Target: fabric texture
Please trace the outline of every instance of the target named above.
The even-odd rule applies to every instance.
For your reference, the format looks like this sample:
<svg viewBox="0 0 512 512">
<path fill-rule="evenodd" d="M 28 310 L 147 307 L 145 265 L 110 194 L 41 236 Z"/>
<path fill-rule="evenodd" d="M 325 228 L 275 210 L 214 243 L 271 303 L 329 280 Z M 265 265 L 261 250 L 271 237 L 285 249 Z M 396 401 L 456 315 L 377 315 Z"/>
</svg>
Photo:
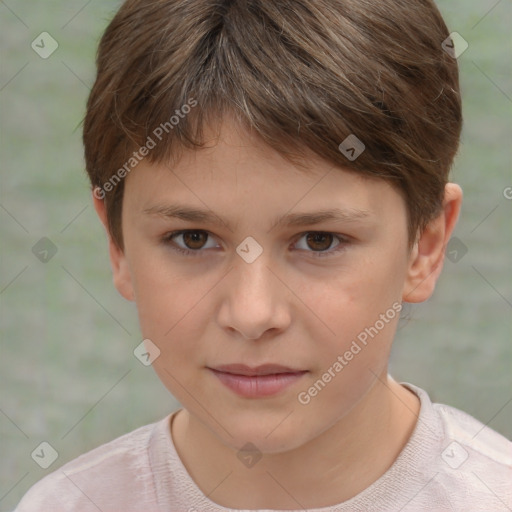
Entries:
<svg viewBox="0 0 512 512">
<path fill-rule="evenodd" d="M 512 442 L 464 412 L 443 404 L 433 404 L 425 391 L 409 383 L 401 383 L 419 397 L 421 405 L 418 421 L 409 440 L 393 464 L 384 475 L 355 497 L 338 505 L 308 510 L 311 512 L 419 512 L 478 511 L 495 512 L 512 510 Z M 15 512 L 34 512 L 38 511 L 69 512 L 224 512 L 236 510 L 219 506 L 204 495 L 187 472 L 176 451 L 170 431 L 170 419 L 177 411 L 157 422 L 144 426 L 90 451 L 67 463 L 32 486 L 20 502 Z M 276 512 L 265 508 L 264 512 Z"/>
</svg>

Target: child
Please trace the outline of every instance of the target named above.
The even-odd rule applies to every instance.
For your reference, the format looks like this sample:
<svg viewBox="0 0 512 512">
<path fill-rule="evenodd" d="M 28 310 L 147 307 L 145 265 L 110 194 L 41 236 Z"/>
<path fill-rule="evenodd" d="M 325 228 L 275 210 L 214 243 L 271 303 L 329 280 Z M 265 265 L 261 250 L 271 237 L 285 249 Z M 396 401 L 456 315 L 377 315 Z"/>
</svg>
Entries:
<svg viewBox="0 0 512 512">
<path fill-rule="evenodd" d="M 136 301 L 144 344 L 143 355 L 183 407 L 155 424 L 147 425 L 80 456 L 38 482 L 20 502 L 17 511 L 206 511 L 247 510 L 387 511 L 511 510 L 512 443 L 471 416 L 446 405 L 433 404 L 425 391 L 411 384 L 396 382 L 387 372 L 389 355 L 403 302 L 420 303 L 431 297 L 460 208 L 462 191 L 446 179 L 458 146 L 462 120 L 457 67 L 448 30 L 432 0 L 126 0 L 107 29 L 99 45 L 97 78 L 88 102 L 84 126 L 85 155 L 95 208 L 107 231 L 115 286 L 125 299 Z"/>
</svg>

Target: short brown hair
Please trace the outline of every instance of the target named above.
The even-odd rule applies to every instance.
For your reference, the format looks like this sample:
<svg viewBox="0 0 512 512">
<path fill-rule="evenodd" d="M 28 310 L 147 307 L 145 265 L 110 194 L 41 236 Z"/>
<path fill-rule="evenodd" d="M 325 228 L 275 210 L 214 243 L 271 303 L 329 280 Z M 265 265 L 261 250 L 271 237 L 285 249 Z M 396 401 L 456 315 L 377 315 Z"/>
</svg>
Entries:
<svg viewBox="0 0 512 512">
<path fill-rule="evenodd" d="M 410 242 L 440 210 L 449 170 L 458 147 L 462 120 L 457 61 L 441 48 L 449 33 L 441 15 L 432 0 L 126 0 L 102 36 L 97 55 L 97 77 L 88 101 L 83 133 L 86 167 L 93 189 L 101 190 L 106 206 L 110 234 L 122 249 L 121 210 L 124 185 L 123 178 L 130 169 L 126 164 L 147 143 L 161 126 L 158 143 L 142 152 L 149 162 L 163 162 L 175 157 L 181 148 L 200 148 L 204 143 L 204 128 L 228 112 L 286 158 L 293 158 L 307 148 L 337 166 L 371 177 L 389 180 L 402 192 L 407 207 Z M 355 161 L 347 158 L 337 147 L 352 133 L 365 144 L 365 149 Z"/>
</svg>

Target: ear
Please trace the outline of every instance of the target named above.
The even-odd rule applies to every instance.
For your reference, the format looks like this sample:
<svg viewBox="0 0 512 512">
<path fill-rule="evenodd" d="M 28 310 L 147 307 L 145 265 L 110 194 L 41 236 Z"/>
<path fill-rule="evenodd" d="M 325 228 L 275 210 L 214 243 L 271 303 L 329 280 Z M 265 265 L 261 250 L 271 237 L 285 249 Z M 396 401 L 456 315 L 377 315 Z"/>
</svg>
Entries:
<svg viewBox="0 0 512 512">
<path fill-rule="evenodd" d="M 92 192 L 94 207 L 105 229 L 108 240 L 110 260 L 113 274 L 113 281 L 116 288 L 123 297 L 130 301 L 135 300 L 135 296 L 128 262 L 123 250 L 113 240 L 110 232 L 108 226 L 106 209 L 104 200 L 101 198 L 101 193 L 96 192 L 103 192 L 97 188 Z"/>
<path fill-rule="evenodd" d="M 402 295 L 402 301 L 416 303 L 425 301 L 432 295 L 437 280 L 442 270 L 446 246 L 451 236 L 459 215 L 462 201 L 462 191 L 460 187 L 452 182 L 445 185 L 445 192 L 442 212 L 428 224 L 415 243 L 410 254 L 407 273 Z"/>
</svg>

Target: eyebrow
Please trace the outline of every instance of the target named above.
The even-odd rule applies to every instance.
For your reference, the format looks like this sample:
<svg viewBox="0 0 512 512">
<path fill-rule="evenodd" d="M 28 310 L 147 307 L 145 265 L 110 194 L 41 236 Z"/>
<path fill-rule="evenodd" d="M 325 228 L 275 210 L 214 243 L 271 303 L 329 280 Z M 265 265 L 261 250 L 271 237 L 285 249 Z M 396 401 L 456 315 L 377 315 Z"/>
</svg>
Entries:
<svg viewBox="0 0 512 512">
<path fill-rule="evenodd" d="M 312 212 L 294 213 L 290 213 L 274 218 L 271 230 L 281 224 L 288 226 L 302 226 L 313 225 L 328 221 L 345 222 L 353 222 L 362 220 L 371 216 L 371 212 L 367 210 L 348 208 L 349 209 L 331 208 Z M 170 205 L 157 205 L 144 209 L 142 212 L 148 215 L 155 215 L 167 218 L 175 218 L 190 222 L 205 223 L 216 225 L 222 224 L 232 231 L 233 229 L 230 222 L 210 210 L 176 204 Z"/>
</svg>

